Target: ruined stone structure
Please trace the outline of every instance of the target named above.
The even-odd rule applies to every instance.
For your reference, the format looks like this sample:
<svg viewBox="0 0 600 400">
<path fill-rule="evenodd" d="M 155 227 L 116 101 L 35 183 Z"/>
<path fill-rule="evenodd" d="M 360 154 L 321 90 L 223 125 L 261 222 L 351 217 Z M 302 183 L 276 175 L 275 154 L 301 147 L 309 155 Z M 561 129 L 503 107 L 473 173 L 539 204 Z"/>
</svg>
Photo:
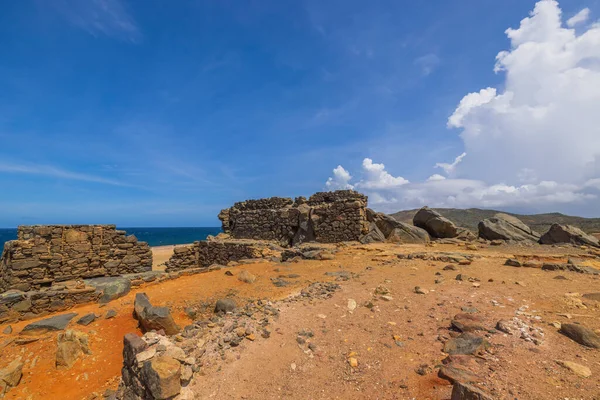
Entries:
<svg viewBox="0 0 600 400">
<path fill-rule="evenodd" d="M 221 211 L 219 218 L 222 222 L 223 231 L 230 234 L 234 238 L 245 239 L 275 240 L 284 245 L 294 245 L 299 243 L 313 241 L 325 243 L 333 243 L 345 241 L 356 241 L 369 232 L 369 225 L 366 214 L 367 197 L 357 192 L 349 190 L 332 192 L 322 192 L 314 194 L 307 200 L 302 197 L 295 199 L 274 197 L 266 199 L 252 200 L 235 203 L 233 207 Z"/>
<path fill-rule="evenodd" d="M 133 235 L 127 236 L 124 231 L 117 230 L 115 225 L 54 225 L 52 226 L 19 226 L 17 240 L 6 242 L 0 263 L 0 293 L 10 289 L 15 289 L 23 291 L 38 290 L 45 287 L 49 287 L 58 282 L 102 276 L 116 276 L 128 273 L 138 273 L 152 270 L 152 253 L 147 243 L 138 241 Z"/>
<path fill-rule="evenodd" d="M 237 261 L 243 259 L 259 258 L 264 256 L 270 245 L 269 243 L 257 240 L 245 240 L 241 239 L 219 240 L 214 239 L 206 241 L 196 241 L 192 245 L 176 247 L 173 255 L 167 263 L 167 272 L 172 272 L 184 270 L 192 268 L 207 268 L 214 264 L 226 265 L 231 261 Z"/>
</svg>

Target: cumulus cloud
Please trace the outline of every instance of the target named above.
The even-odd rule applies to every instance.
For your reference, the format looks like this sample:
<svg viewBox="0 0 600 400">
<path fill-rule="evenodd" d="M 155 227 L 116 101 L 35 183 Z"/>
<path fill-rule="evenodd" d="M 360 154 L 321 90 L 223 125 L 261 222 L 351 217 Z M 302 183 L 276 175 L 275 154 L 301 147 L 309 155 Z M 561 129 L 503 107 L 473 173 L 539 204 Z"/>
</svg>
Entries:
<svg viewBox="0 0 600 400">
<path fill-rule="evenodd" d="M 356 184 L 356 188 L 367 189 L 381 189 L 385 190 L 397 188 L 410 182 L 409 181 L 400 176 L 396 177 L 393 176 L 385 170 L 384 164 L 373 163 L 373 161 L 369 158 L 364 158 L 362 165 L 365 178 Z"/>
<path fill-rule="evenodd" d="M 573 27 L 588 20 L 590 12 L 589 8 L 584 8 L 574 16 L 567 20 L 567 26 L 569 27 Z"/>
<path fill-rule="evenodd" d="M 327 190 L 339 190 L 352 189 L 355 187 L 348 182 L 353 178 L 348 171 L 344 169 L 340 164 L 333 171 L 333 177 L 328 178 L 326 185 Z"/>
<path fill-rule="evenodd" d="M 398 185 L 373 184 L 365 185 L 371 179 L 363 177 L 355 186 L 370 195 L 372 204 L 376 203 L 383 212 L 425 205 L 452 207 L 511 207 L 550 208 L 568 204 L 596 204 L 600 188 L 600 140 L 598 129 L 600 122 L 600 24 L 594 24 L 576 32 L 572 27 L 579 26 L 589 18 L 589 10 L 583 10 L 565 23 L 558 2 L 554 0 L 540 0 L 527 18 L 522 19 L 518 28 L 509 28 L 505 32 L 510 42 L 510 48 L 497 54 L 494 70 L 505 78 L 500 88 L 488 87 L 464 96 L 448 120 L 447 126 L 460 134 L 465 151 L 451 163 L 439 163 L 434 167 L 441 168 L 446 176 L 435 174 L 422 183 L 410 183 L 405 178 L 396 177 Z M 377 176 L 395 177 L 381 165 L 365 158 L 361 174 L 368 176 L 370 166 L 377 166 Z"/>
</svg>

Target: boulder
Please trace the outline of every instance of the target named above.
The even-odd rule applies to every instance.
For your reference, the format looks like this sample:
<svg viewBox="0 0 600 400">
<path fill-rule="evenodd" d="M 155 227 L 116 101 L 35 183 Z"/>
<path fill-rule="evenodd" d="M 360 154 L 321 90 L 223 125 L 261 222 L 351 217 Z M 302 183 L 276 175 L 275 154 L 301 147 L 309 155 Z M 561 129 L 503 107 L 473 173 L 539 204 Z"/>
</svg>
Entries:
<svg viewBox="0 0 600 400">
<path fill-rule="evenodd" d="M 143 332 L 164 330 L 167 335 L 173 335 L 179 333 L 180 329 L 175 322 L 168 307 L 158 307 L 152 306 L 146 294 L 144 293 L 137 293 L 134 303 L 134 315 L 139 322 Z"/>
<path fill-rule="evenodd" d="M 56 367 L 62 367 L 71 368 L 81 354 L 91 354 L 88 342 L 88 335 L 82 332 L 67 330 L 67 331 L 58 335 L 57 340 Z"/>
<path fill-rule="evenodd" d="M 413 224 L 417 227 L 424 229 L 433 237 L 438 238 L 455 238 L 458 234 L 458 230 L 455 224 L 435 211 L 427 207 L 422 207 L 415 215 L 413 219 Z"/>
<path fill-rule="evenodd" d="M 236 309 L 236 304 L 234 300 L 230 299 L 219 299 L 216 303 L 216 305 L 214 311 L 216 313 L 222 312 L 225 313 L 232 312 Z"/>
<path fill-rule="evenodd" d="M 370 209 L 367 209 L 367 219 L 370 223 L 370 232 L 366 235 L 369 239 L 360 239 L 365 244 L 370 238 L 373 241 L 387 241 L 395 243 L 429 243 L 429 234 L 424 230 L 415 226 L 398 221 L 392 217 L 382 213 L 378 213 Z"/>
<path fill-rule="evenodd" d="M 4 368 L 0 370 L 0 398 L 4 397 L 4 395 L 9 389 L 18 385 L 21 379 L 22 375 L 22 371 L 24 364 L 19 357 L 14 360 Z"/>
<path fill-rule="evenodd" d="M 38 335 L 53 331 L 59 331 L 64 330 L 69 323 L 78 313 L 69 313 L 48 318 L 35 322 L 31 323 L 24 327 L 20 334 L 23 335 Z"/>
<path fill-rule="evenodd" d="M 523 241 L 537 242 L 540 238 L 540 234 L 534 231 L 516 217 L 502 213 L 498 213 L 494 217 L 483 220 L 478 224 L 479 237 L 486 240 Z"/>
<path fill-rule="evenodd" d="M 360 243 L 365 244 L 381 242 L 383 242 L 387 239 L 379 229 L 376 224 L 371 222 L 369 226 L 369 233 L 368 233 L 364 235 L 359 239 Z"/>
<path fill-rule="evenodd" d="M 597 247 L 600 247 L 599 240 L 593 236 L 587 234 L 578 228 L 570 225 L 553 224 L 549 230 L 540 238 L 539 243 L 544 244 L 553 244 L 568 243 L 578 245 L 585 245 Z"/>
<path fill-rule="evenodd" d="M 181 379 L 181 367 L 180 362 L 173 358 L 168 356 L 158 356 L 144 363 L 142 371 L 142 375 L 147 388 L 151 394 L 153 399 L 162 400 L 169 399 L 179 394 L 181 390 L 180 377 Z"/>
<path fill-rule="evenodd" d="M 593 348 L 600 349 L 600 337 L 592 330 L 580 325 L 574 324 L 562 324 L 559 332 L 576 342 L 587 347 Z"/>
<path fill-rule="evenodd" d="M 147 343 L 134 333 L 129 333 L 124 336 L 123 358 L 125 365 L 132 365 L 136 360 L 136 356 L 140 353 L 147 349 L 148 346 Z"/>
<path fill-rule="evenodd" d="M 460 313 L 455 315 L 451 322 L 452 327 L 459 331 L 463 332 L 482 331 L 488 330 L 484 325 L 483 320 L 481 316 L 475 314 L 465 313 Z"/>
</svg>

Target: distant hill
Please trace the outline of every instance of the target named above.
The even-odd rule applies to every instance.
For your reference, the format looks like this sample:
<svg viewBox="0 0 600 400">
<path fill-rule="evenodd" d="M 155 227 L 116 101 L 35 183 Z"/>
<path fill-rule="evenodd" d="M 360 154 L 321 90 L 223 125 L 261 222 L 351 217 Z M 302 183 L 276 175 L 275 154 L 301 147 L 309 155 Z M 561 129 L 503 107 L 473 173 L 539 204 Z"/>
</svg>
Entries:
<svg viewBox="0 0 600 400">
<path fill-rule="evenodd" d="M 545 233 L 550 227 L 554 223 L 573 225 L 588 233 L 600 233 L 600 218 L 586 218 L 573 216 L 569 216 L 559 213 L 552 213 L 529 215 L 522 215 L 493 210 L 472 208 L 468 209 L 440 208 L 433 208 L 433 209 L 459 226 L 469 229 L 475 232 L 478 231 L 477 225 L 481 220 L 492 217 L 497 213 L 501 212 L 515 216 L 533 229 L 541 234 Z M 390 215 L 401 222 L 412 223 L 413 217 L 418 210 L 410 210 L 400 211 Z"/>
</svg>

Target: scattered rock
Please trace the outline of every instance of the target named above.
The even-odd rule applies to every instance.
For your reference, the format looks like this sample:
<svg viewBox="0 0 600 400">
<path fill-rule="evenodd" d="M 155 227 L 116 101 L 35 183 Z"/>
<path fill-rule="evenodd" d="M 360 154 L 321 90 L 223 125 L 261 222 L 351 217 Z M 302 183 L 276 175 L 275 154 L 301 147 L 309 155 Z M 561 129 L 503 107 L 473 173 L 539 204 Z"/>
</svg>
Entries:
<svg viewBox="0 0 600 400">
<path fill-rule="evenodd" d="M 600 302 L 600 292 L 596 292 L 594 293 L 587 293 L 582 295 L 582 297 L 588 300 L 592 300 L 595 301 Z"/>
<path fill-rule="evenodd" d="M 453 384 L 453 383 L 457 382 L 470 383 L 480 381 L 481 377 L 467 370 L 450 365 L 445 365 L 440 368 L 438 372 L 438 377 L 446 380 Z"/>
<path fill-rule="evenodd" d="M 453 384 L 453 388 L 451 396 L 451 400 L 493 400 L 492 397 L 481 390 L 469 384 L 457 381 Z"/>
<path fill-rule="evenodd" d="M 86 326 L 92 323 L 96 318 L 96 317 L 95 313 L 88 313 L 76 321 L 77 324 L 81 325 Z"/>
<path fill-rule="evenodd" d="M 428 290 L 426 289 L 421 288 L 420 286 L 416 286 L 414 289 L 414 291 L 416 294 L 420 294 L 424 295 L 428 293 Z"/>
<path fill-rule="evenodd" d="M 446 342 L 444 346 L 444 352 L 452 355 L 457 354 L 477 354 L 482 352 L 490 346 L 489 342 L 483 338 L 478 336 L 471 333 L 463 333 L 459 336 L 451 339 Z"/>
<path fill-rule="evenodd" d="M 354 311 L 357 307 L 357 302 L 353 299 L 348 299 L 347 306 L 347 307 L 349 311 Z"/>
<path fill-rule="evenodd" d="M 38 335 L 49 332 L 54 331 L 59 331 L 64 330 L 69 323 L 78 313 L 69 313 L 48 318 L 35 322 L 31 323 L 24 327 L 20 334 L 23 335 Z"/>
<path fill-rule="evenodd" d="M 229 270 L 228 269 L 225 273 L 226 276 L 234 276 L 234 274 Z"/>
<path fill-rule="evenodd" d="M 592 375 L 591 370 L 587 367 L 573 362 L 560 360 L 556 360 L 556 363 L 567 369 L 571 370 L 572 372 L 581 377 L 586 378 L 590 377 Z"/>
<path fill-rule="evenodd" d="M 12 327 L 11 325 L 7 325 L 3 330 L 2 332 L 3 334 L 7 334 L 7 335 L 12 333 L 13 331 Z"/>
<path fill-rule="evenodd" d="M 454 266 L 456 265 L 450 264 L 448 265 L 447 265 L 442 269 L 445 271 L 454 271 L 458 270 L 458 267 Z"/>
<path fill-rule="evenodd" d="M 497 322 L 496 327 L 497 330 L 507 334 L 512 335 L 513 333 L 511 327 L 512 324 L 508 321 L 504 320 L 501 320 Z"/>
<path fill-rule="evenodd" d="M 100 277 L 98 278 L 87 279 L 83 281 L 88 285 L 94 287 L 97 291 L 102 293 L 99 302 L 104 304 L 124 296 L 130 292 L 131 288 L 131 282 L 129 279 L 122 277 Z"/>
<path fill-rule="evenodd" d="M 594 332 L 592 330 L 577 324 L 562 324 L 559 332 L 568 337 L 574 341 L 584 346 L 593 348 L 600 349 L 600 337 Z"/>
<path fill-rule="evenodd" d="M 173 335 L 179 333 L 180 329 L 174 321 L 168 307 L 153 307 L 145 293 L 137 293 L 134 302 L 134 313 L 139 322 L 141 327 L 144 332 L 155 330 L 157 331 L 162 330 L 168 335 Z"/>
<path fill-rule="evenodd" d="M 105 315 L 105 319 L 109 319 L 113 318 L 117 316 L 117 311 L 113 309 L 109 309 Z"/>
<path fill-rule="evenodd" d="M 504 265 L 509 266 L 517 267 L 521 267 L 523 266 L 521 262 L 519 260 L 515 259 L 507 259 L 504 264 Z"/>
<path fill-rule="evenodd" d="M 253 275 L 249 272 L 245 270 L 243 270 L 239 272 L 237 276 L 238 280 L 250 284 L 256 281 L 256 276 Z"/>
<path fill-rule="evenodd" d="M 483 318 L 478 315 L 466 313 L 460 313 L 455 315 L 451 323 L 452 327 L 462 332 L 483 331 L 488 330 L 483 324 Z"/>
<path fill-rule="evenodd" d="M 271 281 L 274 286 L 279 287 L 285 287 L 290 285 L 291 283 L 281 278 L 271 278 Z"/>
<path fill-rule="evenodd" d="M 358 367 L 358 360 L 354 357 L 350 357 L 348 358 L 348 362 L 350 366 L 350 367 L 354 368 Z"/>
<path fill-rule="evenodd" d="M 233 312 L 236 308 L 236 304 L 234 300 L 233 299 L 229 299 L 225 298 L 227 299 L 219 299 L 216 303 L 214 311 L 216 313 L 222 312 L 225 313 L 229 313 Z"/>
<path fill-rule="evenodd" d="M 56 364 L 57 367 L 62 367 L 71 368 L 82 353 L 91 354 L 89 347 L 87 334 L 80 332 L 71 330 L 67 330 L 66 332 L 58 334 L 57 341 Z"/>
<path fill-rule="evenodd" d="M 197 315 L 197 311 L 195 308 L 191 307 L 186 307 L 184 308 L 184 312 L 191 320 L 195 319 Z"/>
<path fill-rule="evenodd" d="M 0 398 L 4 397 L 5 393 L 12 388 L 17 386 L 21 380 L 24 363 L 23 363 L 20 358 L 14 360 L 4 368 L 0 370 Z"/>
</svg>

